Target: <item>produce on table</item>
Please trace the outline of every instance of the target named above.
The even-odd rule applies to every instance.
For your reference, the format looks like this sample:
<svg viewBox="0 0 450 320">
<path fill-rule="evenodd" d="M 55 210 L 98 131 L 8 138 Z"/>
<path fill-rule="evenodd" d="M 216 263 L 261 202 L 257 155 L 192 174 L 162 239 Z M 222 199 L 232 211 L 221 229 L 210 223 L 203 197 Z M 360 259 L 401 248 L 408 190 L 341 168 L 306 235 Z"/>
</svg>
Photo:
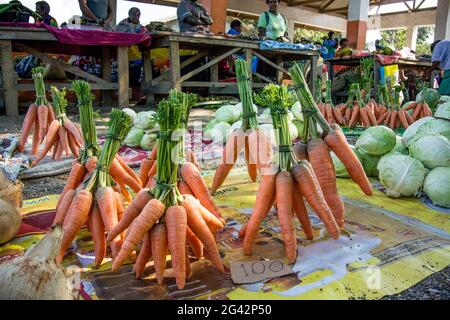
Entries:
<svg viewBox="0 0 450 320">
<path fill-rule="evenodd" d="M 117 109 L 112 109 L 107 136 L 93 171 L 88 170 L 87 175 L 76 188 L 71 188 L 64 195 L 57 210 L 54 223 L 63 225 L 63 236 L 57 262 L 61 261 L 65 253 L 77 235 L 79 231 L 86 222 L 93 238 L 95 255 L 94 263 L 96 267 L 100 266 L 106 253 L 107 244 L 105 240 L 105 232 L 110 233 L 118 223 L 123 212 L 123 203 L 117 192 L 112 187 L 113 177 L 110 173 L 117 172 L 117 168 L 112 167 L 113 162 L 117 161 L 115 157 L 132 124 L 131 118 L 125 113 Z M 113 258 L 117 256 L 122 244 L 122 239 L 119 235 L 110 239 L 109 245 L 111 249 Z M 71 185 L 71 180 L 68 180 L 67 185 Z"/>
<path fill-rule="evenodd" d="M 45 67 L 39 66 L 32 69 L 33 78 L 36 92 L 36 100 L 29 107 L 23 122 L 18 149 L 19 152 L 24 152 L 26 141 L 33 130 L 32 155 L 38 155 L 39 147 L 43 141 L 49 129 L 50 125 L 55 118 L 52 106 L 49 103 L 46 98 L 44 79 L 44 73 Z"/>
<path fill-rule="evenodd" d="M 447 138 L 448 139 L 450 139 L 450 121 L 442 119 L 439 119 L 433 118 L 428 121 L 427 121 L 420 126 L 417 130 L 417 131 L 416 135 L 421 136 L 431 134 L 436 134 L 441 135 Z"/>
<path fill-rule="evenodd" d="M 402 141 L 402 137 L 396 135 L 396 143 L 394 147 L 390 152 L 396 152 L 402 154 L 409 154 L 409 152 L 407 148 L 403 143 Z"/>
<path fill-rule="evenodd" d="M 267 168 L 272 156 L 272 148 L 269 138 L 265 133 L 259 129 L 256 113 L 253 107 L 253 103 L 251 87 L 249 81 L 248 65 L 246 61 L 238 58 L 235 62 L 239 93 L 243 108 L 243 116 L 242 127 L 230 133 L 226 144 L 223 150 L 221 162 L 215 173 L 210 191 L 214 193 L 217 189 L 221 187 L 234 165 L 240 153 L 244 150 L 249 175 L 252 181 L 256 181 L 257 169 L 261 171 Z"/>
<path fill-rule="evenodd" d="M 450 101 L 448 101 L 441 104 L 439 104 L 435 112 L 434 116 L 437 118 L 446 119 L 446 120 L 450 120 Z"/>
<path fill-rule="evenodd" d="M 221 121 L 223 122 L 217 122 L 209 131 L 205 132 L 205 137 L 210 139 L 214 142 L 212 143 L 223 145 L 221 144 L 225 143 L 228 136 L 231 131 L 232 127 L 229 123 L 225 122 Z"/>
<path fill-rule="evenodd" d="M 140 147 L 142 139 L 145 134 L 144 130 L 136 127 L 133 127 L 128 134 L 124 142 L 126 146 L 133 147 Z"/>
<path fill-rule="evenodd" d="M 432 110 L 436 110 L 436 108 L 440 100 L 440 95 L 436 89 L 429 88 L 425 88 L 420 92 L 418 93 L 416 97 L 416 101 L 419 102 L 426 103 L 429 107 Z"/>
<path fill-rule="evenodd" d="M 394 153 L 390 153 L 383 156 L 378 163 L 377 167 L 379 174 L 380 181 L 386 188 L 386 194 L 390 197 L 398 198 L 402 196 L 413 196 L 418 195 L 422 187 L 425 176 L 426 170 L 421 162 L 409 156 Z"/>
<path fill-rule="evenodd" d="M 121 110 L 126 113 L 133 121 L 134 122 L 137 116 L 137 114 L 133 109 L 129 108 L 126 108 Z"/>
<path fill-rule="evenodd" d="M 423 190 L 428 196 L 431 200 L 433 204 L 448 208 L 450 208 L 450 167 L 436 167 L 429 172 L 424 181 Z"/>
<path fill-rule="evenodd" d="M 421 125 L 434 118 L 430 117 L 424 117 L 415 122 L 409 127 L 406 129 L 402 136 L 402 140 L 403 144 L 407 147 L 413 142 L 419 128 Z"/>
<path fill-rule="evenodd" d="M 375 127 L 371 127 L 365 130 L 360 136 L 356 142 L 355 146 L 359 149 L 370 155 L 376 156 L 380 156 L 389 152 L 393 149 L 396 143 L 396 136 L 395 132 L 391 129 L 385 126 L 377 126 Z"/>
<path fill-rule="evenodd" d="M 342 105 L 338 107 L 333 104 L 331 97 L 331 81 L 327 79 L 326 86 L 326 94 L 325 103 L 318 103 L 317 105 L 321 113 L 328 123 L 331 124 L 335 123 L 339 125 L 344 125 L 344 119 L 342 116 L 341 109 Z"/>
<path fill-rule="evenodd" d="M 189 103 L 183 103 L 181 97 L 189 97 L 172 91 L 168 99 L 160 102 L 158 108 L 158 114 L 161 130 L 157 147 L 157 170 L 153 186 L 149 189 L 144 189 L 139 193 L 126 210 L 121 221 L 108 235 L 108 241 L 116 237 L 129 228 L 120 251 L 113 263 L 112 270 L 116 271 L 122 265 L 141 242 L 143 242 L 134 267 L 136 277 L 140 278 L 145 267 L 151 256 L 153 257 L 156 276 L 158 283 L 162 284 L 166 266 L 166 260 L 169 250 L 178 289 L 183 289 L 191 271 L 188 250 L 188 245 L 199 259 L 203 254 L 203 248 L 207 251 L 208 258 L 219 272 L 224 272 L 224 267 L 222 263 L 214 235 L 217 230 L 223 227 L 222 221 L 209 210 L 211 206 L 215 207 L 212 198 L 200 173 L 195 165 L 186 161 L 184 142 L 183 137 L 187 119 Z M 174 160 L 174 154 L 179 156 Z M 210 205 L 205 207 L 202 203 Z"/>
<path fill-rule="evenodd" d="M 11 300 L 72 300 L 75 298 L 71 288 L 67 285 L 70 283 L 65 271 L 55 263 L 55 258 L 58 254 L 63 236 L 63 232 L 61 226 L 54 226 L 52 230 L 46 234 L 42 240 L 26 251 L 24 255 L 7 260 L 0 263 L 0 299 Z"/>
<path fill-rule="evenodd" d="M 20 227 L 21 223 L 21 215 L 13 205 L 0 197 L 0 244 L 7 242 L 13 238 L 17 233 Z"/>
<path fill-rule="evenodd" d="M 47 134 L 46 134 L 44 147 L 41 149 L 37 158 L 33 161 L 31 165 L 34 166 L 42 160 L 53 147 L 53 159 L 60 161 L 62 158 L 63 152 L 67 156 L 73 155 L 76 159 L 79 155 L 79 150 L 83 144 L 81 131 L 66 115 L 67 100 L 65 99 L 66 92 L 65 90 L 59 91 L 56 87 L 52 87 L 51 90 L 52 94 L 53 106 L 55 110 L 55 117 L 57 118 L 50 123 Z"/>
<path fill-rule="evenodd" d="M 372 155 L 367 153 L 363 150 L 357 148 L 354 150 L 363 167 L 364 171 L 368 177 L 378 177 L 378 174 L 377 165 L 381 157 L 382 156 L 376 155 Z"/>
<path fill-rule="evenodd" d="M 133 126 L 138 129 L 147 130 L 155 128 L 156 125 L 157 127 L 157 121 L 156 112 L 152 111 L 145 111 L 137 113 L 137 114 L 133 122 Z"/>
<path fill-rule="evenodd" d="M 156 146 L 157 140 L 157 134 L 155 133 L 145 133 L 141 140 L 140 145 L 140 146 L 143 150 L 150 151 Z"/>
<path fill-rule="evenodd" d="M 432 169 L 438 167 L 445 167 L 450 166 L 450 143 L 448 139 L 443 136 L 434 134 L 430 134 L 422 136 L 419 135 L 409 147 L 410 153 L 411 156 L 421 161 L 426 168 Z"/>
<path fill-rule="evenodd" d="M 238 121 L 241 116 L 241 112 L 239 108 L 239 107 L 232 105 L 225 105 L 216 110 L 215 117 L 215 118 L 217 122 L 225 122 L 231 125 L 232 124 L 237 121 Z"/>
</svg>

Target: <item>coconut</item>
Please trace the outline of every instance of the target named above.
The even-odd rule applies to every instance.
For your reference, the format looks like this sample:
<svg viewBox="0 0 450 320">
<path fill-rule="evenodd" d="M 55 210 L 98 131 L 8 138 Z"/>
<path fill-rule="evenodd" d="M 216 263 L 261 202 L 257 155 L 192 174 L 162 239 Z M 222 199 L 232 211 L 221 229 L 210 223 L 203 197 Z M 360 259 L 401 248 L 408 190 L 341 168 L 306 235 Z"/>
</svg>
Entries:
<svg viewBox="0 0 450 320">
<path fill-rule="evenodd" d="M 13 238 L 17 233 L 20 227 L 21 223 L 21 217 L 19 212 L 9 203 L 1 199 L 0 200 L 0 244 L 7 242 Z"/>
<path fill-rule="evenodd" d="M 69 279 L 64 270 L 55 263 L 55 258 L 59 251 L 62 238 L 62 226 L 56 225 L 42 240 L 28 250 L 24 255 L 8 260 L 0 264 L 0 299 L 5 300 L 74 300 L 73 292 L 69 285 Z"/>
</svg>

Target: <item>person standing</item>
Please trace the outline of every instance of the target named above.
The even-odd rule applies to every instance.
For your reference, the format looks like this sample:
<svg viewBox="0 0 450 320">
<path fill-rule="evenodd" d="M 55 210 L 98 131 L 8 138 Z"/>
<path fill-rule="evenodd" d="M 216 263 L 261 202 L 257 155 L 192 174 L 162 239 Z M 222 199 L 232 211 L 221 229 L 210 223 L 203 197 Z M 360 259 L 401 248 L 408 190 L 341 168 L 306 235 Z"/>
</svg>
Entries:
<svg viewBox="0 0 450 320">
<path fill-rule="evenodd" d="M 450 40 L 439 40 L 434 42 L 431 46 L 432 55 L 432 59 L 433 69 L 441 69 L 441 78 L 438 91 L 441 95 L 450 95 Z"/>
<path fill-rule="evenodd" d="M 42 22 L 47 25 L 53 26 L 54 27 L 58 27 L 58 24 L 55 18 L 53 18 L 50 14 L 50 5 L 45 1 L 39 1 L 35 3 L 36 8 L 35 10 L 37 14 L 38 14 L 43 18 L 38 20 L 38 21 Z"/>
<path fill-rule="evenodd" d="M 328 53 L 323 56 L 324 59 L 330 59 L 334 58 L 336 50 L 338 46 L 338 42 L 335 38 L 334 40 L 334 32 L 332 31 L 331 30 L 328 34 L 328 38 L 326 38 L 323 42 L 323 46 L 327 49 Z"/>
<path fill-rule="evenodd" d="M 265 39 L 276 40 L 284 37 L 288 38 L 288 31 L 287 33 L 288 25 L 287 21 L 282 14 L 278 12 L 279 0 L 266 0 L 266 4 L 268 5 L 269 11 L 263 12 L 260 16 L 258 22 L 258 30 L 260 39 Z"/>
<path fill-rule="evenodd" d="M 111 23 L 113 19 L 113 15 L 114 11 L 113 4 L 111 0 L 78 0 L 79 2 L 80 9 L 82 13 L 82 18 L 86 21 L 91 23 L 95 23 L 103 27 L 107 30 L 111 30 L 112 28 Z"/>
<path fill-rule="evenodd" d="M 180 31 L 181 32 L 196 32 L 207 31 L 209 26 L 212 25 L 213 21 L 211 17 L 205 8 L 195 0 L 181 0 L 177 8 L 177 15 Z"/>
</svg>

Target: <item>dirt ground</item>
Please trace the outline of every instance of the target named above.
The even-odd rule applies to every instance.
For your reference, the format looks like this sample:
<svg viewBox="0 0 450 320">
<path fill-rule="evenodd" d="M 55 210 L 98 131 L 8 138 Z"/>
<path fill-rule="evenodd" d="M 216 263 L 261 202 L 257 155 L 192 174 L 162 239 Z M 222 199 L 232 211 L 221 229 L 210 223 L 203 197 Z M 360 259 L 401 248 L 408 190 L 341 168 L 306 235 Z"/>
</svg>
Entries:
<svg viewBox="0 0 450 320">
<path fill-rule="evenodd" d="M 428 277 L 416 285 L 396 295 L 389 295 L 382 298 L 384 300 L 449 300 L 450 298 L 450 266 Z M 58 194 L 62 192 L 68 174 L 23 181 L 24 185 L 24 199 L 29 199 L 39 197 L 50 194 Z M 0 116 L 0 138 L 4 137 L 8 134 L 14 134 L 20 132 L 23 115 L 16 119 L 10 119 L 4 116 Z M 203 109 L 193 109 L 190 120 L 192 126 L 196 121 L 204 121 L 212 117 L 212 111 Z M 96 120 L 98 133 L 104 132 L 106 128 L 108 110 L 102 109 L 96 109 L 99 113 L 101 117 Z M 69 115 L 74 121 L 78 122 L 78 117 L 71 114 L 69 109 Z M 134 109 L 137 111 L 147 110 L 143 107 L 137 105 Z"/>
</svg>

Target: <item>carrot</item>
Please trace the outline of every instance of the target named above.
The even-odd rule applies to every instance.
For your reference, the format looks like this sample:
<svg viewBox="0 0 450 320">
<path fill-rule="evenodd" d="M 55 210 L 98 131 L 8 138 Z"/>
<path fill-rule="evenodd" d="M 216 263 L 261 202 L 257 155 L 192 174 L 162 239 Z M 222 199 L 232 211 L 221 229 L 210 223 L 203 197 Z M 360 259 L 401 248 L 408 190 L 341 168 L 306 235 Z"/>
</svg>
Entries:
<svg viewBox="0 0 450 320">
<path fill-rule="evenodd" d="M 147 189 L 151 189 L 155 187 L 156 185 L 156 180 L 154 176 L 150 177 L 148 182 L 146 186 Z"/>
<path fill-rule="evenodd" d="M 114 227 L 112 231 L 108 233 L 108 242 L 116 237 L 126 229 L 130 226 L 133 221 L 141 212 L 153 197 L 150 194 L 148 189 L 142 189 L 128 206 L 125 211 L 122 218 Z"/>
<path fill-rule="evenodd" d="M 390 120 L 392 116 L 392 110 L 388 110 L 387 113 L 387 115 L 383 123 L 386 126 L 388 126 L 390 122 Z"/>
<path fill-rule="evenodd" d="M 70 119 L 66 118 L 64 120 L 64 127 L 67 131 L 71 133 L 75 139 L 75 140 L 81 147 L 83 144 L 83 140 L 82 136 L 79 131 L 79 129 Z"/>
<path fill-rule="evenodd" d="M 185 285 L 186 275 L 186 241 L 187 219 L 186 210 L 181 206 L 172 206 L 167 209 L 165 216 L 165 220 L 168 242 L 172 260 L 172 265 L 175 275 L 178 289 L 183 289 Z"/>
<path fill-rule="evenodd" d="M 48 125 L 54 120 L 56 119 L 54 113 L 52 106 L 49 103 L 45 106 L 47 106 L 48 112 L 48 122 L 47 120 Z"/>
<path fill-rule="evenodd" d="M 214 193 L 220 187 L 221 187 L 224 181 L 233 167 L 236 161 L 238 156 L 244 147 L 245 141 L 245 133 L 241 129 L 237 129 L 231 133 L 223 150 L 223 153 L 221 161 L 215 173 L 212 184 L 211 189 L 211 193 Z"/>
<path fill-rule="evenodd" d="M 376 117 L 374 113 L 371 109 L 367 109 L 366 112 L 367 115 L 369 119 L 369 121 L 371 125 L 372 126 L 376 126 L 378 125 Z"/>
<path fill-rule="evenodd" d="M 326 117 L 327 120 L 330 124 L 335 122 L 334 119 L 332 111 L 332 108 L 330 104 L 328 103 L 326 103 L 324 107 L 325 107 L 325 111 Z"/>
<path fill-rule="evenodd" d="M 119 193 L 115 191 L 114 193 L 116 201 L 117 212 L 118 220 L 120 221 L 122 218 L 125 211 L 125 206 L 120 193 Z"/>
<path fill-rule="evenodd" d="M 271 169 L 272 153 L 272 147 L 271 140 L 267 134 L 262 130 L 256 129 L 258 130 L 252 130 L 248 135 L 248 142 L 249 160 L 252 165 L 256 162 L 258 168 L 260 172 L 260 174 L 264 175 L 266 171 Z"/>
<path fill-rule="evenodd" d="M 200 170 L 201 170 L 200 166 L 197 160 L 195 153 L 190 149 L 186 149 L 185 151 L 186 153 L 186 157 L 187 161 L 188 161 L 192 163 Z"/>
<path fill-rule="evenodd" d="M 356 124 L 358 116 L 360 112 L 360 108 L 356 103 L 353 107 L 351 117 L 349 121 L 348 127 L 351 128 L 353 128 Z"/>
<path fill-rule="evenodd" d="M 62 158 L 62 156 L 64 151 L 60 140 L 57 140 L 55 145 L 54 146 L 56 147 L 55 158 L 56 161 L 60 161 Z"/>
<path fill-rule="evenodd" d="M 326 112 L 325 107 L 323 103 L 319 103 L 318 105 L 317 103 L 317 108 L 318 106 L 319 110 L 324 117 L 327 118 L 326 116 Z"/>
<path fill-rule="evenodd" d="M 178 189 L 182 195 L 193 195 L 193 193 L 192 191 L 186 183 L 186 182 L 183 181 L 179 181 L 178 184 Z"/>
<path fill-rule="evenodd" d="M 296 237 L 294 229 L 293 216 L 293 202 L 292 198 L 293 192 L 293 180 L 290 172 L 283 171 L 278 173 L 276 179 L 276 194 L 278 207 L 277 212 L 281 228 L 281 232 L 285 247 L 287 259 L 289 263 L 294 263 L 297 257 L 297 246 Z"/>
<path fill-rule="evenodd" d="M 33 127 L 33 124 L 35 124 L 37 113 L 37 108 L 36 104 L 32 103 L 29 107 L 25 117 L 23 121 L 20 138 L 18 145 L 18 151 L 22 153 L 23 153 L 25 145 Z M 34 128 L 36 127 L 35 125 Z"/>
<path fill-rule="evenodd" d="M 94 264 L 97 269 L 100 266 L 105 256 L 106 252 L 106 244 L 105 229 L 100 212 L 98 205 L 94 202 L 88 217 L 88 225 L 90 230 L 94 245 L 95 259 Z"/>
<path fill-rule="evenodd" d="M 214 234 L 220 229 L 224 227 L 224 223 L 207 209 L 203 206 L 200 203 L 196 198 L 190 195 L 185 195 L 185 197 L 186 201 L 190 201 L 199 211 L 202 216 L 202 217 L 210 229 L 213 234 Z"/>
<path fill-rule="evenodd" d="M 344 223 L 345 208 L 342 200 L 338 193 L 336 182 L 335 170 L 332 159 L 330 155 L 328 147 L 322 139 L 319 138 L 310 140 L 308 144 L 308 152 L 311 165 L 316 176 L 327 204 L 331 210 L 334 217 L 339 226 L 342 227 Z"/>
<path fill-rule="evenodd" d="M 40 152 L 37 158 L 32 162 L 32 166 L 36 164 L 43 159 L 48 152 L 55 143 L 57 141 L 58 135 L 58 131 L 60 127 L 60 125 L 59 121 L 55 120 L 50 125 L 47 135 L 45 143 L 43 148 Z"/>
<path fill-rule="evenodd" d="M 203 245 L 196 235 L 192 232 L 192 230 L 188 227 L 186 231 L 186 240 L 189 246 L 193 252 L 195 257 L 200 260 L 203 255 Z"/>
<path fill-rule="evenodd" d="M 294 144 L 294 148 L 293 149 L 297 159 L 300 160 L 307 160 L 308 158 L 307 147 L 308 146 L 300 141 Z"/>
<path fill-rule="evenodd" d="M 342 115 L 337 108 L 332 108 L 333 115 L 336 121 L 339 125 L 343 125 L 344 123 L 342 116 Z"/>
<path fill-rule="evenodd" d="M 115 259 L 112 266 L 112 271 L 116 271 L 120 267 L 135 248 L 138 243 L 144 238 L 146 232 L 151 229 L 156 222 L 160 219 L 164 211 L 164 204 L 160 201 L 156 199 L 151 199 L 144 208 L 139 216 L 135 220 L 131 226 L 126 238 L 121 248 L 119 253 Z"/>
<path fill-rule="evenodd" d="M 185 279 L 189 279 L 191 275 L 191 271 L 190 260 L 188 252 L 188 247 L 186 243 L 185 248 Z"/>
<path fill-rule="evenodd" d="M 122 181 L 116 181 L 120 188 L 120 192 L 123 196 L 127 202 L 131 202 L 132 201 L 132 197 L 127 188 L 123 183 Z"/>
<path fill-rule="evenodd" d="M 219 254 L 218 248 L 213 235 L 209 229 L 206 223 L 203 219 L 198 209 L 190 202 L 185 200 L 186 201 L 182 201 L 182 205 L 185 209 L 187 214 L 187 225 L 203 244 L 206 251 L 210 260 L 216 269 L 220 272 L 224 272 L 224 267 Z"/>
<path fill-rule="evenodd" d="M 37 114 L 39 123 L 39 140 L 41 143 L 44 139 L 47 131 L 48 121 L 48 109 L 46 105 L 40 105 L 37 110 Z"/>
<path fill-rule="evenodd" d="M 293 193 L 293 210 L 296 215 L 308 240 L 313 240 L 314 238 L 311 222 L 308 216 L 308 213 L 302 195 L 299 191 L 300 190 L 294 178 Z"/>
<path fill-rule="evenodd" d="M 70 150 L 75 157 L 76 158 L 80 157 L 79 156 L 79 148 L 75 141 L 73 136 L 71 133 L 67 132 L 67 138 Z"/>
<path fill-rule="evenodd" d="M 342 131 L 338 126 L 332 125 L 331 127 L 333 130 L 326 135 L 324 140 L 328 146 L 336 155 L 343 163 L 352 179 L 354 181 L 358 184 L 365 194 L 371 196 L 373 191 L 369 181 L 360 162 L 357 157 L 353 151 L 350 147 Z"/>
<path fill-rule="evenodd" d="M 65 251 L 69 246 L 75 238 L 80 229 L 87 219 L 88 215 L 90 211 L 93 199 L 92 193 L 86 190 L 80 190 L 76 195 L 71 204 L 68 211 L 63 224 L 63 234 L 60 247 L 60 253 L 56 260 L 58 263 L 62 261 Z"/>
<path fill-rule="evenodd" d="M 81 182 L 84 176 L 86 171 L 84 166 L 79 163 L 78 161 L 74 161 L 72 167 L 72 169 L 67 179 L 62 193 L 59 199 L 58 203 L 56 207 L 58 209 L 65 193 L 69 191 L 69 190 L 76 189 Z"/>
<path fill-rule="evenodd" d="M 391 114 L 391 118 L 390 118 L 388 126 L 392 129 L 396 128 L 395 127 L 395 125 L 397 118 L 398 111 L 394 110 L 393 110 Z"/>
<path fill-rule="evenodd" d="M 134 179 L 126 170 L 120 163 L 116 158 L 113 159 L 110 169 L 110 174 L 115 181 L 119 182 L 119 181 L 126 185 L 128 185 L 134 192 L 138 192 L 142 189 L 141 184 L 142 186 L 142 182 L 139 182 Z"/>
<path fill-rule="evenodd" d="M 428 104 L 425 102 L 423 106 L 424 114 L 424 116 L 431 116 L 433 115 L 431 110 Z"/>
<path fill-rule="evenodd" d="M 361 122 L 364 128 L 366 128 L 370 127 L 370 124 L 369 119 L 366 112 L 366 107 L 364 107 L 360 109 L 359 112 Z"/>
<path fill-rule="evenodd" d="M 253 182 L 256 182 L 257 174 L 257 165 L 255 160 L 257 160 L 252 156 L 250 156 L 249 143 L 248 135 L 245 136 L 245 140 L 244 151 L 248 174 L 250 178 Z"/>
<path fill-rule="evenodd" d="M 86 161 L 85 166 L 87 170 L 88 173 L 92 173 L 97 167 L 98 159 L 96 156 L 90 156 Z"/>
<path fill-rule="evenodd" d="M 61 201 L 59 206 L 57 209 L 53 224 L 62 224 L 64 221 L 70 206 L 76 194 L 76 191 L 72 189 L 67 192 L 63 195 L 61 197 Z"/>
<path fill-rule="evenodd" d="M 108 235 L 118 223 L 117 204 L 117 200 L 115 195 L 115 191 L 110 187 L 100 187 L 96 192 L 96 198 L 103 222 Z M 113 257 L 116 257 L 119 252 L 119 248 L 121 244 L 121 240 L 119 236 L 111 239 L 111 248 Z"/>
<path fill-rule="evenodd" d="M 156 160 L 157 155 L 158 145 L 155 145 L 150 154 L 148 159 L 151 160 Z"/>
<path fill-rule="evenodd" d="M 419 103 L 420 102 L 413 102 L 411 103 L 407 106 L 402 109 L 405 111 L 411 110 L 417 107 Z"/>
<path fill-rule="evenodd" d="M 407 112 L 403 110 L 400 110 L 398 113 L 398 117 L 400 120 L 402 125 L 405 129 L 409 127 L 408 121 L 407 121 L 405 113 Z"/>
<path fill-rule="evenodd" d="M 156 175 L 157 169 L 157 161 L 155 160 L 150 160 L 154 162 L 153 163 L 148 173 L 148 178 L 149 180 Z"/>
<path fill-rule="evenodd" d="M 415 108 L 411 116 L 412 116 L 412 117 L 414 121 L 417 120 L 420 113 L 423 107 L 423 103 L 419 103 Z"/>
<path fill-rule="evenodd" d="M 210 192 L 208 189 L 206 184 L 197 168 L 191 163 L 187 162 L 182 165 L 180 172 L 184 180 L 192 191 L 195 197 L 199 200 L 201 204 L 216 216 L 216 217 L 221 218 L 221 215 L 218 209 L 213 200 Z"/>
<path fill-rule="evenodd" d="M 152 160 L 144 159 L 141 163 L 140 168 L 140 172 L 139 176 L 142 182 L 142 186 L 145 187 L 147 184 L 149 179 L 148 174 L 149 171 L 154 162 L 154 160 Z"/>
<path fill-rule="evenodd" d="M 137 259 L 134 266 L 135 276 L 136 274 L 136 279 L 138 279 L 142 278 L 142 275 L 144 270 L 147 263 L 150 259 L 152 255 L 151 246 L 151 238 L 150 231 L 146 233 L 144 237 L 142 246 Z"/>
<path fill-rule="evenodd" d="M 406 111 L 405 110 L 404 114 L 408 123 L 408 125 L 410 125 L 414 123 L 414 121 L 410 114 Z"/>
<path fill-rule="evenodd" d="M 353 113 L 353 109 L 347 108 L 345 111 L 345 122 L 347 125 L 348 126 L 351 119 L 351 117 Z"/>
<path fill-rule="evenodd" d="M 34 128 L 32 144 L 32 155 L 38 155 L 40 145 L 39 136 L 39 123 L 40 122 L 36 121 L 34 123 Z"/>
<path fill-rule="evenodd" d="M 323 222 L 329 234 L 336 240 L 339 236 L 339 228 L 337 223 L 333 216 L 331 210 L 324 199 L 323 194 L 318 181 L 314 174 L 305 163 L 303 159 L 300 163 L 293 168 L 292 173 L 302 194 Z"/>
<path fill-rule="evenodd" d="M 118 153 L 115 157 L 125 170 L 136 182 L 142 186 L 143 185 L 141 180 L 140 178 L 135 172 L 125 161 Z"/>
<path fill-rule="evenodd" d="M 387 116 L 391 114 L 388 112 L 386 112 L 382 114 L 378 119 L 377 124 L 380 125 L 384 122 Z"/>
<path fill-rule="evenodd" d="M 401 123 L 398 115 L 398 111 L 397 114 L 395 124 L 395 128 L 400 128 Z"/>
<path fill-rule="evenodd" d="M 264 175 L 261 180 L 256 197 L 256 202 L 251 216 L 247 224 L 247 229 L 243 244 L 244 252 L 247 255 L 251 255 L 252 250 L 252 246 L 258 232 L 261 223 L 268 213 L 274 201 L 275 195 L 275 187 L 276 175 Z"/>
<path fill-rule="evenodd" d="M 248 225 L 249 224 L 246 224 L 242 226 L 239 230 L 238 235 L 239 239 L 244 239 L 245 237 Z"/>
<path fill-rule="evenodd" d="M 69 156 L 71 155 L 71 151 L 69 146 L 67 134 L 66 130 L 62 127 L 60 126 L 58 130 L 58 134 L 59 140 L 61 143 L 62 148 L 67 156 Z"/>
<path fill-rule="evenodd" d="M 155 272 L 158 284 L 161 285 L 163 281 L 164 274 L 166 266 L 166 258 L 168 251 L 168 244 L 166 226 L 163 224 L 157 224 L 152 228 L 150 232 L 151 238 L 151 249 L 153 256 Z"/>
</svg>

